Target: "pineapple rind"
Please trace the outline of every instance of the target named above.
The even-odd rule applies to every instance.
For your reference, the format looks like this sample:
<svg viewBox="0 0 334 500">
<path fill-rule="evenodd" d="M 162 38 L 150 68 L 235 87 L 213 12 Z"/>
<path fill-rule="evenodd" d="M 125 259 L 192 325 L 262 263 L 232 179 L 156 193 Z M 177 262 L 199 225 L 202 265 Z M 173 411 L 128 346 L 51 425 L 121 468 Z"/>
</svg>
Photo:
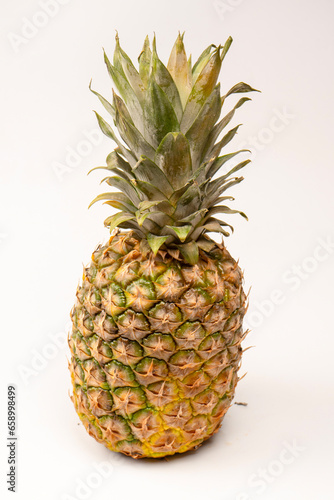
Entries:
<svg viewBox="0 0 334 500">
<path fill-rule="evenodd" d="M 224 246 L 216 244 L 212 252 L 201 251 L 197 266 L 192 266 L 161 251 L 144 255 L 140 253 L 140 242 L 132 232 L 120 233 L 116 231 L 105 246 L 99 246 L 93 254 L 91 264 L 84 271 L 84 278 L 77 291 L 77 301 L 72 311 L 73 330 L 68 341 L 72 355 L 70 365 L 73 387 L 73 401 L 77 412 L 90 435 L 113 451 L 119 451 L 135 458 L 148 457 L 156 458 L 185 452 L 199 446 L 219 429 L 223 418 L 233 399 L 242 351 L 240 344 L 245 335 L 241 326 L 246 307 L 246 298 L 242 288 L 242 272 Z M 176 301 L 169 299 L 171 270 L 178 275 L 177 284 L 182 293 Z M 148 262 L 155 271 L 150 279 L 148 271 Z M 136 254 L 136 261 L 128 259 Z M 129 262 L 135 262 L 136 266 L 128 266 Z"/>
</svg>

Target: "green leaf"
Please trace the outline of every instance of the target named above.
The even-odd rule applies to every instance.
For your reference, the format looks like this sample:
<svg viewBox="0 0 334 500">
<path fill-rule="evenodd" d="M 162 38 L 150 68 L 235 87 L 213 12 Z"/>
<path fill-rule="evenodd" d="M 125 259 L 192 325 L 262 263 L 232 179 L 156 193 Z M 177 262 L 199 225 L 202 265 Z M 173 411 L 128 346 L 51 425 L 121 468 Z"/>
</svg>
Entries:
<svg viewBox="0 0 334 500">
<path fill-rule="evenodd" d="M 203 225 L 200 225 L 192 231 L 191 236 L 191 240 L 195 241 L 197 242 L 198 240 L 202 235 L 205 231 L 205 229 Z"/>
<path fill-rule="evenodd" d="M 92 172 L 96 170 L 102 169 L 105 170 L 109 170 L 107 171 L 111 170 L 106 166 L 98 166 L 94 167 L 90 170 L 88 171 L 87 175 L 88 175 Z"/>
<path fill-rule="evenodd" d="M 91 83 L 93 82 L 90 82 L 89 87 L 90 91 L 99 98 L 100 101 L 104 107 L 109 113 L 112 117 L 114 120 L 115 116 L 115 111 L 114 107 L 110 104 L 108 100 L 103 97 L 102 95 L 95 91 L 91 88 Z"/>
<path fill-rule="evenodd" d="M 149 82 L 146 93 L 146 97 L 144 107 L 143 114 L 145 126 L 145 138 L 156 148 L 168 132 L 179 132 L 179 123 L 172 105 L 164 92 L 152 77 Z"/>
<path fill-rule="evenodd" d="M 99 201 L 109 200 L 113 200 L 114 198 L 114 194 L 119 194 L 117 193 L 103 193 L 99 195 L 89 204 L 88 208 L 89 208 L 94 204 Z"/>
<path fill-rule="evenodd" d="M 226 206 L 221 206 L 217 205 L 217 206 L 212 207 L 208 212 L 207 216 L 208 218 L 214 215 L 219 213 L 232 214 L 239 214 L 247 220 L 249 220 L 248 219 L 245 213 L 238 210 L 233 210 Z"/>
<path fill-rule="evenodd" d="M 229 36 L 224 45 L 223 48 L 221 56 L 221 61 L 223 61 L 231 45 L 233 40 L 231 36 Z"/>
<path fill-rule="evenodd" d="M 105 203 L 102 203 L 110 206 L 120 211 L 124 212 L 128 212 L 134 214 L 135 214 L 136 210 L 136 206 L 135 208 L 131 203 L 131 205 L 125 204 L 119 201 L 115 200 L 111 200 L 107 201 L 103 202 Z"/>
<path fill-rule="evenodd" d="M 230 234 L 222 228 L 221 222 L 216 219 L 212 219 L 212 221 L 208 222 L 203 226 L 206 232 L 216 232 L 221 233 L 225 236 L 229 236 Z"/>
<path fill-rule="evenodd" d="M 168 201 L 167 201 L 163 199 L 161 200 L 156 200 L 152 201 L 146 200 L 140 203 L 138 207 L 143 212 L 153 207 L 158 205 L 157 210 L 158 208 L 158 212 L 150 212 L 151 214 L 156 213 L 158 213 L 162 216 L 160 217 L 165 219 L 164 214 L 168 216 L 170 222 L 171 218 L 170 217 L 174 211 L 172 206 L 170 205 Z"/>
<path fill-rule="evenodd" d="M 231 175 L 243 168 L 252 161 L 248 159 L 242 162 L 241 162 L 234 167 L 228 172 L 224 175 L 218 178 L 217 180 L 219 179 L 224 180 L 228 179 Z"/>
<path fill-rule="evenodd" d="M 164 226 L 169 223 L 171 222 L 171 218 L 170 218 L 159 212 L 159 214 L 155 214 L 151 212 L 152 215 L 146 219 L 143 225 L 145 227 L 146 231 L 156 235 L 160 235 L 164 230 Z M 162 220 L 162 217 L 166 218 L 166 220 Z M 156 219 L 157 217 L 159 221 L 159 224 Z"/>
<path fill-rule="evenodd" d="M 130 213 L 135 214 L 136 210 L 136 208 L 128 197 L 122 193 L 118 192 L 114 192 L 112 193 L 106 193 L 111 197 L 108 197 L 107 201 L 104 201 L 104 204 L 106 204 L 123 212 L 127 212 Z"/>
<path fill-rule="evenodd" d="M 157 223 L 160 228 L 168 224 L 173 223 L 173 219 L 169 216 L 172 212 L 172 207 L 164 200 L 157 200 L 153 201 L 145 200 L 139 204 L 138 210 L 136 214 L 138 222 L 142 223 L 148 216 L 151 221 Z M 152 208 L 157 206 L 157 210 L 151 210 Z M 165 205 L 168 205 L 167 210 Z"/>
<path fill-rule="evenodd" d="M 167 68 L 175 83 L 178 90 L 183 108 L 184 108 L 191 90 L 192 86 L 192 77 L 191 72 L 189 67 L 185 50 L 183 42 L 183 35 L 179 33 L 176 41 L 171 52 L 167 66 Z"/>
<path fill-rule="evenodd" d="M 148 217 L 155 213 L 160 213 L 158 212 L 152 212 L 146 211 L 144 212 L 140 210 L 137 210 L 135 216 L 136 214 L 137 223 L 138 221 L 139 226 L 142 226 L 147 217 Z"/>
<path fill-rule="evenodd" d="M 143 48 L 138 58 L 139 66 L 139 74 L 143 83 L 145 87 L 147 87 L 149 76 L 151 64 L 151 53 L 149 39 L 147 35 L 144 42 Z"/>
<path fill-rule="evenodd" d="M 115 99 L 114 103 L 116 112 L 116 118 L 115 116 L 116 125 L 122 138 L 126 143 L 137 158 L 138 159 L 143 155 L 153 159 L 155 154 L 155 151 L 151 145 L 147 142 L 143 136 L 135 126 L 129 121 L 127 117 L 124 113 L 124 109 L 119 105 L 119 100 Z"/>
<path fill-rule="evenodd" d="M 216 243 L 212 240 L 205 237 L 199 238 L 196 242 L 199 248 L 205 251 L 205 252 L 209 252 L 213 250 L 216 246 Z"/>
<path fill-rule="evenodd" d="M 235 198 L 230 196 L 223 196 L 218 198 L 217 198 L 215 202 L 215 203 L 219 203 L 223 201 L 235 201 Z"/>
<path fill-rule="evenodd" d="M 129 176 L 128 174 L 117 168 L 111 168 L 110 171 L 112 172 L 117 176 L 121 177 L 126 180 L 130 180 L 131 182 L 132 176 Z M 107 176 L 100 181 L 100 185 L 101 184 L 104 182 L 108 182 L 111 177 L 112 176 Z"/>
<path fill-rule="evenodd" d="M 190 223 L 192 227 L 196 226 L 204 217 L 208 211 L 208 209 L 207 208 L 203 208 L 199 210 L 184 218 L 179 220 L 179 223 Z"/>
<path fill-rule="evenodd" d="M 225 191 L 234 185 L 239 184 L 244 178 L 240 176 L 239 178 L 235 178 L 228 182 L 223 180 L 221 184 L 220 182 L 221 187 L 212 183 L 216 182 L 214 181 L 210 182 L 209 184 L 207 193 L 202 203 L 202 206 L 209 208 L 216 204 L 220 198 L 220 195 Z"/>
<path fill-rule="evenodd" d="M 231 178 L 233 179 L 226 183 L 224 182 L 217 190 L 217 194 L 219 194 L 219 196 L 228 189 L 233 186 L 243 181 L 244 179 L 243 177 L 240 177 L 236 178 Z"/>
<path fill-rule="evenodd" d="M 121 144 L 118 140 L 111 127 L 97 112 L 95 112 L 98 122 L 99 125 L 101 130 L 105 135 L 113 140 L 118 144 Z"/>
<path fill-rule="evenodd" d="M 115 45 L 115 49 L 113 55 L 113 65 L 116 70 L 125 78 L 126 78 L 121 62 L 120 58 L 119 45 L 119 38 L 118 33 L 116 30 L 115 40 L 116 44 Z"/>
<path fill-rule="evenodd" d="M 213 128 L 208 136 L 204 150 L 204 156 L 207 151 L 211 151 L 218 137 L 222 131 L 228 124 L 232 119 L 235 113 L 235 110 L 241 106 L 241 105 L 247 101 L 248 101 L 252 100 L 244 96 L 244 98 L 240 99 L 233 109 L 214 127 Z"/>
<path fill-rule="evenodd" d="M 155 206 L 160 203 L 160 200 L 151 201 L 147 200 L 145 200 L 140 203 L 138 207 L 141 210 L 146 210 L 151 208 Z"/>
<path fill-rule="evenodd" d="M 179 189 L 176 190 L 169 200 L 170 203 L 175 207 L 178 201 L 181 197 L 187 190 L 189 188 L 193 181 L 189 181 L 183 186 Z"/>
<path fill-rule="evenodd" d="M 240 126 L 240 124 L 235 127 L 235 128 L 231 129 L 228 133 L 224 135 L 224 137 L 209 150 L 208 150 L 203 159 L 204 163 L 206 161 L 211 161 L 212 159 L 216 159 L 220 152 L 223 147 L 224 147 L 233 139 L 237 132 Z"/>
<path fill-rule="evenodd" d="M 211 44 L 203 51 L 197 60 L 192 69 L 192 80 L 194 84 L 202 70 L 208 62 L 211 56 L 211 53 L 212 49 L 216 49 L 215 45 Z"/>
<path fill-rule="evenodd" d="M 113 91 L 113 99 L 115 111 L 115 119 L 116 121 L 117 112 L 123 116 L 130 124 L 134 125 L 132 119 L 128 110 L 123 100 Z"/>
<path fill-rule="evenodd" d="M 180 251 L 186 262 L 192 265 L 196 264 L 198 262 L 199 256 L 199 251 L 197 243 L 195 241 L 191 241 L 191 242 L 180 245 L 177 245 L 177 247 Z"/>
<path fill-rule="evenodd" d="M 175 216 L 176 220 L 182 219 L 188 215 L 192 214 L 200 204 L 201 198 L 201 192 L 198 184 L 194 182 L 189 187 L 182 195 L 177 202 L 177 204 L 175 212 Z"/>
<path fill-rule="evenodd" d="M 136 164 L 137 160 L 129 150 L 123 146 L 123 145 L 118 139 L 110 125 L 96 112 L 95 113 L 95 114 L 97 118 L 99 126 L 101 130 L 105 135 L 113 140 L 118 146 L 123 155 L 127 160 L 132 167 Z"/>
<path fill-rule="evenodd" d="M 133 208 L 136 208 L 131 201 L 124 193 L 120 192 L 108 192 L 110 193 L 99 194 L 95 200 L 98 201 L 100 200 L 117 201 L 130 206 Z M 90 206 L 95 202 L 96 201 L 92 202 Z"/>
<path fill-rule="evenodd" d="M 182 188 L 187 183 L 192 171 L 192 165 L 189 142 L 182 133 L 168 133 L 161 142 L 156 152 L 155 158 L 155 162 L 169 180 L 175 190 Z"/>
<path fill-rule="evenodd" d="M 190 93 L 184 112 L 180 126 L 181 130 L 184 134 L 188 131 L 205 102 L 211 94 L 216 85 L 221 66 L 220 47 L 218 47 L 212 54 L 209 60 L 198 77 Z"/>
<path fill-rule="evenodd" d="M 147 221 L 151 222 L 157 225 L 158 229 L 158 233 L 156 230 L 152 229 L 149 231 L 155 234 L 159 234 L 161 233 L 161 229 L 164 228 L 163 230 L 167 235 L 167 231 L 168 232 L 165 228 L 166 228 L 168 224 L 172 224 L 173 220 L 170 216 L 158 209 L 157 211 L 138 211 L 138 217 L 140 220 Z"/>
<path fill-rule="evenodd" d="M 165 194 L 160 191 L 157 187 L 149 182 L 145 181 L 142 181 L 138 179 L 135 179 L 131 182 L 135 185 L 133 186 L 137 186 L 138 190 L 142 193 L 147 197 L 148 201 L 156 201 L 156 200 L 160 201 L 164 200 L 167 201 Z"/>
<path fill-rule="evenodd" d="M 220 115 L 221 109 L 220 90 L 220 86 L 218 85 L 211 94 L 203 106 L 197 117 L 190 128 L 186 133 L 186 137 L 189 141 L 191 153 L 193 169 L 197 169 L 203 154 L 203 150 L 207 142 L 209 134 Z"/>
<path fill-rule="evenodd" d="M 139 228 L 138 224 L 135 219 L 133 221 L 129 220 L 119 223 L 117 227 L 124 229 L 124 228 L 129 229 L 130 229 L 137 234 L 138 238 L 140 239 L 145 237 L 145 233 Z M 104 226 L 108 227 L 110 223 L 110 221 L 112 217 L 107 217 L 104 222 Z"/>
<path fill-rule="evenodd" d="M 244 97 L 240 99 L 239 100 L 235 106 L 234 106 L 233 110 L 235 110 L 242 106 L 245 102 L 250 101 L 253 99 L 246 97 Z"/>
<path fill-rule="evenodd" d="M 229 224 L 222 221 L 218 221 L 217 219 L 212 218 L 211 217 L 209 221 L 208 219 L 204 225 L 204 223 L 199 226 L 192 232 L 191 237 L 192 238 L 196 241 L 198 241 L 198 237 L 199 238 L 205 237 L 205 232 L 207 231 L 211 231 L 214 227 L 218 230 L 214 230 L 211 232 L 217 232 L 225 234 L 225 236 L 229 236 L 228 232 L 224 230 L 222 230 L 222 227 L 228 227 L 233 233 L 233 227 Z M 215 222 L 219 222 L 219 226 L 217 226 Z M 211 223 L 214 223 L 215 225 L 211 225 Z"/>
<path fill-rule="evenodd" d="M 183 111 L 183 110 L 179 92 L 175 83 L 171 75 L 165 66 L 161 61 L 158 56 L 156 50 L 156 41 L 154 35 L 153 44 L 152 67 L 152 74 L 156 82 L 165 93 L 173 108 L 175 112 L 177 118 L 180 123 Z"/>
<path fill-rule="evenodd" d="M 213 161 L 209 162 L 207 165 L 207 171 L 206 175 L 211 178 L 215 175 L 220 168 L 228 161 L 240 153 L 245 152 L 250 152 L 249 150 L 241 149 L 243 150 L 239 150 L 236 152 L 230 153 L 217 158 Z"/>
<path fill-rule="evenodd" d="M 225 98 L 230 95 L 236 93 L 244 93 L 253 91 L 257 92 L 261 92 L 258 90 L 253 88 L 249 85 L 243 82 L 240 82 L 232 87 L 227 93 L 224 97 Z"/>
<path fill-rule="evenodd" d="M 116 54 L 119 61 L 123 71 L 124 75 L 134 91 L 137 97 L 139 102 L 142 104 L 144 100 L 145 91 L 145 87 L 137 70 L 134 66 L 131 60 L 121 47 L 119 43 L 119 38 L 120 37 L 116 36 L 116 46 L 114 56 L 114 58 Z"/>
<path fill-rule="evenodd" d="M 119 225 L 118 227 L 122 229 L 129 229 L 134 232 L 137 236 L 139 240 L 140 240 L 146 237 L 146 232 L 139 227 L 137 222 L 130 220 L 120 224 Z"/>
<path fill-rule="evenodd" d="M 133 173 L 135 177 L 139 180 L 151 183 L 155 186 L 159 186 L 159 190 L 160 190 L 165 194 L 164 198 L 171 196 L 174 191 L 173 187 L 170 183 L 163 171 L 152 161 L 148 158 L 142 156 L 133 169 Z"/>
<path fill-rule="evenodd" d="M 213 193 L 217 195 L 217 196 L 221 194 L 219 191 L 222 186 L 225 186 L 230 183 L 224 178 L 218 177 L 220 178 L 215 179 L 209 183 L 208 191 L 207 193 L 209 197 L 211 193 Z M 235 178 L 230 180 L 230 182 L 238 183 L 236 181 L 239 179 L 243 180 L 241 179 L 243 178 Z"/>
<path fill-rule="evenodd" d="M 118 168 L 131 175 L 132 171 L 130 164 L 121 157 L 117 151 L 113 151 L 107 156 L 106 160 L 107 166 L 109 169 L 114 168 Z"/>
<path fill-rule="evenodd" d="M 128 213 L 120 212 L 116 214 L 107 219 L 108 221 L 108 225 L 110 229 L 110 233 L 114 229 L 120 224 L 126 221 L 135 219 L 134 215 Z"/>
<path fill-rule="evenodd" d="M 89 171 L 87 175 L 89 175 L 92 171 L 101 169 L 106 170 L 112 172 L 118 172 L 116 174 L 128 179 L 133 177 L 131 168 L 128 162 L 127 162 L 114 150 L 107 156 L 106 161 L 107 165 L 103 166 L 98 166 L 93 168 Z"/>
<path fill-rule="evenodd" d="M 184 242 L 192 228 L 192 226 L 191 225 L 177 226 L 173 226 L 167 225 L 166 227 L 174 231 L 174 232 L 178 237 L 181 242 Z"/>
<path fill-rule="evenodd" d="M 170 236 L 159 236 L 149 233 L 148 232 L 147 238 L 148 244 L 149 242 L 150 247 L 155 255 L 156 255 L 161 246 L 162 246 L 169 237 Z"/>
<path fill-rule="evenodd" d="M 113 176 L 108 179 L 108 184 L 111 186 L 115 187 L 127 195 L 133 204 L 137 207 L 141 200 L 139 199 L 138 194 L 133 184 L 126 180 L 122 178 L 117 176 Z"/>
<path fill-rule="evenodd" d="M 210 191 L 213 190 L 211 191 L 217 192 L 217 190 L 229 180 L 230 175 L 241 169 L 249 163 L 250 163 L 250 160 L 245 160 L 237 165 L 227 173 L 224 175 L 217 178 L 210 182 L 209 187 Z"/>
<path fill-rule="evenodd" d="M 111 64 L 105 53 L 104 54 L 104 58 L 107 68 L 109 74 L 118 90 L 126 105 L 132 118 L 133 122 L 138 130 L 143 133 L 142 108 L 138 99 L 134 91 L 125 76 Z"/>
</svg>

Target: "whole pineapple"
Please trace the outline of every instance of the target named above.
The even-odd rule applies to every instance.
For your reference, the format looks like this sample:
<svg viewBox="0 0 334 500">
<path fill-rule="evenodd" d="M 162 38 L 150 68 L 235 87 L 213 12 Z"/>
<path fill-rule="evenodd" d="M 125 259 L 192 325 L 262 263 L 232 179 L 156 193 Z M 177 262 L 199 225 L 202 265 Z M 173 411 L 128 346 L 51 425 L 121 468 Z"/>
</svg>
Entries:
<svg viewBox="0 0 334 500">
<path fill-rule="evenodd" d="M 225 117 L 218 121 L 224 101 L 230 94 L 253 91 L 249 85 L 240 82 L 222 97 L 217 82 L 222 62 L 232 42 L 230 37 L 223 46 L 208 46 L 193 66 L 186 56 L 182 36 L 178 35 L 166 68 L 158 58 L 154 38 L 152 51 L 147 37 L 139 59 L 139 72 L 121 48 L 117 36 L 113 64 L 104 55 L 108 71 L 121 96 L 113 93 L 113 105 L 93 90 L 112 117 L 122 141 L 118 139 L 110 125 L 97 113 L 97 118 L 102 131 L 116 143 L 118 147 L 107 157 L 105 169 L 111 174 L 103 180 L 118 191 L 99 195 L 93 202 L 102 200 L 119 211 L 104 221 L 112 233 L 109 243 L 94 250 L 90 265 L 85 269 L 82 282 L 77 291 L 77 301 L 72 311 L 73 329 L 69 342 L 71 353 L 70 369 L 73 383 L 73 401 L 77 412 L 90 435 L 110 449 L 135 457 L 158 457 L 184 452 L 197 447 L 218 429 L 234 395 L 242 352 L 241 343 L 247 332 L 243 332 L 242 321 L 246 310 L 241 270 L 223 245 L 212 240 L 207 233 L 216 232 L 228 237 L 229 224 L 216 218 L 216 214 L 244 213 L 229 209 L 224 203 L 232 198 L 222 194 L 244 178 L 232 176 L 250 161 L 243 161 L 218 178 L 213 178 L 220 168 L 242 151 L 220 155 L 221 150 L 236 134 L 238 126 L 218 138 L 237 110 L 249 98 L 243 97 Z"/>
</svg>

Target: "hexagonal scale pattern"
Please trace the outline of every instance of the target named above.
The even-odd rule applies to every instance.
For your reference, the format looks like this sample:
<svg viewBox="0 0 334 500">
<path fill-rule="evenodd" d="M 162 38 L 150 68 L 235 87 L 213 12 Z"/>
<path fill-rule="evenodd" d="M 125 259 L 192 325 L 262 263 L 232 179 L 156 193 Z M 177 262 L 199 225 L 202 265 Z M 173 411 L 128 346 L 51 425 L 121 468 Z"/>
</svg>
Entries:
<svg viewBox="0 0 334 500">
<path fill-rule="evenodd" d="M 140 243 L 133 234 L 116 232 L 106 246 L 99 246 L 93 254 L 91 264 L 85 269 L 83 279 L 77 291 L 77 301 L 71 313 L 73 329 L 68 341 L 72 356 L 69 364 L 73 385 L 73 403 L 88 433 L 113 451 L 118 451 L 136 458 L 145 457 L 160 457 L 189 450 L 195 448 L 217 431 L 234 395 L 242 351 L 240 344 L 245 336 L 242 327 L 246 298 L 242 288 L 242 273 L 225 248 L 219 245 L 210 253 L 201 252 L 199 263 L 192 267 L 164 252 L 158 252 L 157 256 L 140 251 Z"/>
</svg>

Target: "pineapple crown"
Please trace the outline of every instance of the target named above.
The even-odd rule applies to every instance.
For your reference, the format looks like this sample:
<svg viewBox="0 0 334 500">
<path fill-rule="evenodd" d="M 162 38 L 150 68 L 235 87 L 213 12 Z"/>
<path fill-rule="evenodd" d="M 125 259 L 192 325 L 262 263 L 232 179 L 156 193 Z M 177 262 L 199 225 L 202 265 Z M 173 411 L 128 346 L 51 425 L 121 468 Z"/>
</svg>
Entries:
<svg viewBox="0 0 334 500">
<path fill-rule="evenodd" d="M 138 71 L 122 48 L 116 33 L 116 45 L 112 64 L 104 52 L 104 59 L 109 73 L 120 95 L 113 92 L 113 104 L 90 87 L 112 118 L 121 140 L 117 136 L 111 126 L 96 112 L 97 119 L 102 132 L 116 143 L 117 147 L 107 157 L 105 166 L 92 169 L 106 169 L 112 174 L 102 180 L 119 191 L 99 194 L 91 204 L 101 200 L 120 211 L 104 220 L 111 232 L 117 227 L 131 229 L 156 254 L 162 246 L 175 255 L 181 253 L 186 262 L 193 264 L 197 262 L 200 250 L 209 251 L 216 245 L 206 233 L 217 232 L 228 237 L 231 225 L 217 218 L 217 214 L 239 214 L 246 218 L 244 213 L 227 207 L 224 202 L 235 199 L 224 195 L 226 190 L 242 181 L 243 177 L 233 175 L 251 161 L 247 159 L 238 164 L 219 177 L 213 178 L 224 164 L 247 149 L 221 155 L 221 151 L 233 138 L 237 132 L 239 125 L 230 130 L 220 138 L 221 133 L 232 119 L 237 108 L 251 99 L 244 97 L 218 122 L 225 99 L 232 94 L 256 91 L 252 87 L 242 82 L 235 85 L 224 95 L 220 95 L 220 86 L 217 82 L 223 60 L 232 42 L 230 36 L 223 46 L 211 45 L 204 50 L 194 65 L 187 58 L 183 41 L 183 35 L 179 34 L 174 45 L 166 68 L 157 55 L 155 35 L 151 50 L 148 36 L 138 59 L 139 65 Z"/>
</svg>

